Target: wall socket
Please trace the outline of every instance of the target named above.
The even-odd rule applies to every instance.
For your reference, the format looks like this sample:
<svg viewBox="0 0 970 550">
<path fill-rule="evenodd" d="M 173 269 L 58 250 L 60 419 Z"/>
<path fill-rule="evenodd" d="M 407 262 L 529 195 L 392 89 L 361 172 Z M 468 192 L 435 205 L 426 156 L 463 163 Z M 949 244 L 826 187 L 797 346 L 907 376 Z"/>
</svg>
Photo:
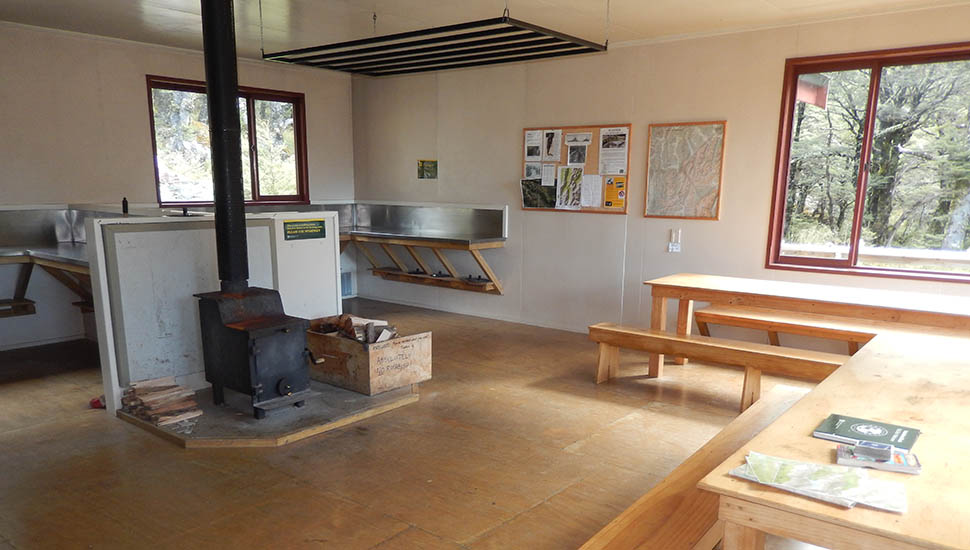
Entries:
<svg viewBox="0 0 970 550">
<path fill-rule="evenodd" d="M 679 229 L 675 229 L 671 228 L 669 232 L 669 239 L 667 252 L 672 253 L 677 253 L 681 252 L 681 244 L 682 230 L 678 228 Z"/>
</svg>

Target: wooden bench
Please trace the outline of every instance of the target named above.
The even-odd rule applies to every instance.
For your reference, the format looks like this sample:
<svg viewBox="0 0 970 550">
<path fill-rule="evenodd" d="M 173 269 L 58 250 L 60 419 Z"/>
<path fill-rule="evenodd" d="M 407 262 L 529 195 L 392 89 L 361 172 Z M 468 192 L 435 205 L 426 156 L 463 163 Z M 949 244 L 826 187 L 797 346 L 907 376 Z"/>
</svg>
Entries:
<svg viewBox="0 0 970 550">
<path fill-rule="evenodd" d="M 708 324 L 715 324 L 761 330 L 767 331 L 771 345 L 780 346 L 778 333 L 795 334 L 844 341 L 848 343 L 849 355 L 855 354 L 859 348 L 876 335 L 875 324 L 864 320 L 809 313 L 777 310 L 757 307 L 744 307 L 725 305 L 712 305 L 693 312 L 700 335 L 710 336 Z"/>
<path fill-rule="evenodd" d="M 678 355 L 697 360 L 744 367 L 745 371 L 740 407 L 742 412 L 759 398 L 761 373 L 765 372 L 814 381 L 821 381 L 844 363 L 848 356 L 815 351 L 773 346 L 762 344 L 692 335 L 679 335 L 658 330 L 627 327 L 610 323 L 601 323 L 589 326 L 589 339 L 599 343 L 599 356 L 596 377 L 597 384 L 617 376 L 619 365 L 619 349 L 623 348 L 662 354 Z M 650 375 L 655 377 L 660 373 L 651 371 Z"/>
<path fill-rule="evenodd" d="M 718 495 L 698 489 L 697 484 L 703 477 L 746 443 L 793 405 L 806 392 L 794 388 L 777 386 L 771 392 L 728 424 L 724 429 L 675 469 L 657 485 L 586 542 L 579 550 L 710 550 L 722 539 L 724 523 L 718 520 Z"/>
</svg>

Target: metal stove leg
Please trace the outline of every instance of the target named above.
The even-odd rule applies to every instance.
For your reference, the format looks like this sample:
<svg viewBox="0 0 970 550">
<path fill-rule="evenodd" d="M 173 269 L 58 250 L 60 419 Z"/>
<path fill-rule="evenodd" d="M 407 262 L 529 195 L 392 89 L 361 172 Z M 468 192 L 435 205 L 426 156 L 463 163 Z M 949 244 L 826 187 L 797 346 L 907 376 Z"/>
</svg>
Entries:
<svg viewBox="0 0 970 550">
<path fill-rule="evenodd" d="M 213 401 L 215 405 L 220 405 L 225 402 L 224 393 L 224 386 L 217 384 L 212 384 Z"/>
</svg>

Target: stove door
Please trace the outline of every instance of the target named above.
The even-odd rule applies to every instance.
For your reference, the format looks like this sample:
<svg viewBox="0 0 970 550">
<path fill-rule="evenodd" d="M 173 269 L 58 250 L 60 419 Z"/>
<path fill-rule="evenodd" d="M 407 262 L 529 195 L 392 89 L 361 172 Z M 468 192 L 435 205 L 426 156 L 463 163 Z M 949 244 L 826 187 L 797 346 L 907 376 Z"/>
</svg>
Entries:
<svg viewBox="0 0 970 550">
<path fill-rule="evenodd" d="M 305 353 L 305 330 L 301 324 L 289 325 L 254 339 L 253 372 L 253 402 L 262 402 L 289 395 L 309 388 L 309 373 Z"/>
</svg>

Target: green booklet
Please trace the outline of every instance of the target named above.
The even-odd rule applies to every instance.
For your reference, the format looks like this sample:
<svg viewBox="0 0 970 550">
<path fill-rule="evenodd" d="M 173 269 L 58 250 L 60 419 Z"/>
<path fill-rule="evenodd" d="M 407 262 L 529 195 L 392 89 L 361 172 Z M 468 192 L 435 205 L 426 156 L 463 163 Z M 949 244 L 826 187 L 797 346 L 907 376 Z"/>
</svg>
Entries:
<svg viewBox="0 0 970 550">
<path fill-rule="evenodd" d="M 815 429 L 813 436 L 819 438 L 855 445 L 860 441 L 867 441 L 891 445 L 898 449 L 911 450 L 920 433 L 918 429 L 835 414 L 831 414 Z"/>
</svg>

